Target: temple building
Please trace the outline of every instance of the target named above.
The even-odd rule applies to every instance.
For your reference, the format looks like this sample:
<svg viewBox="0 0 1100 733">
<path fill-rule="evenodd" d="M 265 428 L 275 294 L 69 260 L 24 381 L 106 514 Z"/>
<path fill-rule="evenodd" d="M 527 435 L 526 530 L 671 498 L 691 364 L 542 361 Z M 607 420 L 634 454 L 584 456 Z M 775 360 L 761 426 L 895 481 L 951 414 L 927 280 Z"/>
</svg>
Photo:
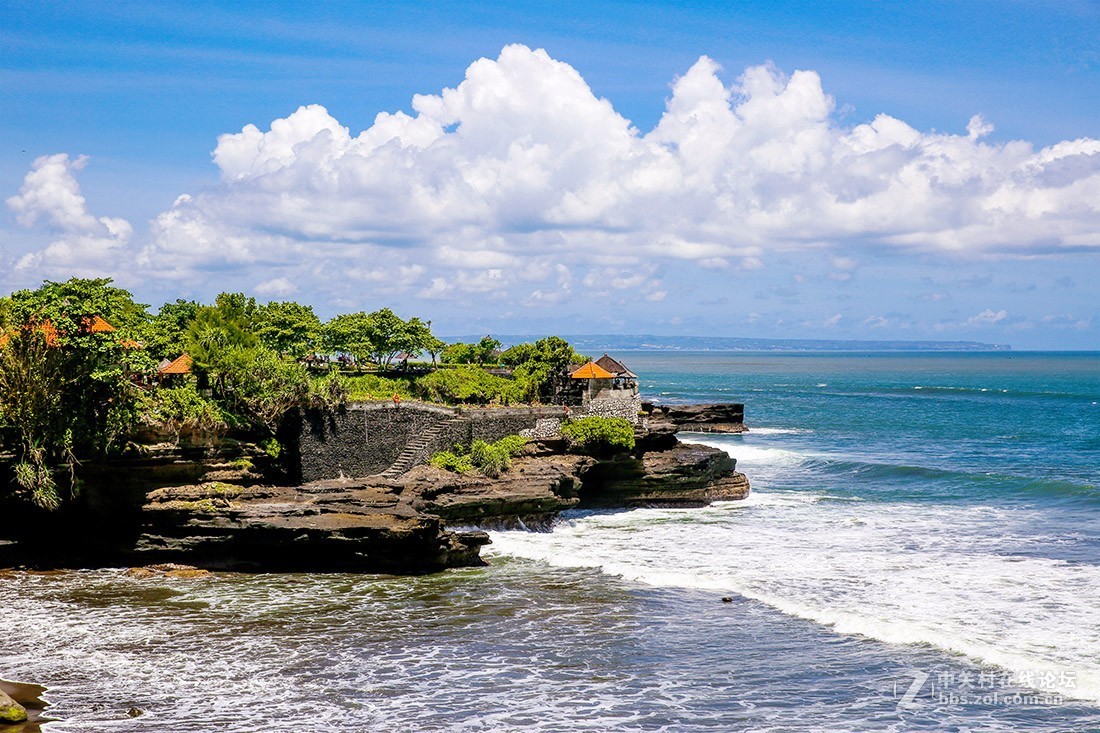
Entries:
<svg viewBox="0 0 1100 733">
<path fill-rule="evenodd" d="M 641 406 L 637 375 L 620 362 L 605 354 L 598 360 L 590 362 L 570 372 L 570 382 L 583 383 L 583 388 L 580 393 L 580 405 L 584 414 L 608 417 L 621 417 L 629 420 L 633 424 L 638 423 Z"/>
<path fill-rule="evenodd" d="M 158 365 L 157 374 L 158 382 L 171 384 L 181 380 L 191 373 L 193 362 L 193 358 L 185 353 L 173 360 L 164 360 Z"/>
</svg>

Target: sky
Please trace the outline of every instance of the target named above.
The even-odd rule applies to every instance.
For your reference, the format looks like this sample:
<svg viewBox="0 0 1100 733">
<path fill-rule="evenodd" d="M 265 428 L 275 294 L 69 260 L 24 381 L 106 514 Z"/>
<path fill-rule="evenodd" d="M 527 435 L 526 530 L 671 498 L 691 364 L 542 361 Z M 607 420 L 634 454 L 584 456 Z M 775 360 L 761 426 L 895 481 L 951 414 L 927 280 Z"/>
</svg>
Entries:
<svg viewBox="0 0 1100 733">
<path fill-rule="evenodd" d="M 538 3 L 142 2 L 0 2 L 0 294 L 74 276 L 108 276 L 152 306 L 181 297 L 207 300 L 225 290 L 312 304 L 320 316 L 383 307 L 432 320 L 436 333 L 617 333 L 798 338 L 986 341 L 1026 349 L 1100 349 L 1100 3 L 1094 1 Z"/>
</svg>

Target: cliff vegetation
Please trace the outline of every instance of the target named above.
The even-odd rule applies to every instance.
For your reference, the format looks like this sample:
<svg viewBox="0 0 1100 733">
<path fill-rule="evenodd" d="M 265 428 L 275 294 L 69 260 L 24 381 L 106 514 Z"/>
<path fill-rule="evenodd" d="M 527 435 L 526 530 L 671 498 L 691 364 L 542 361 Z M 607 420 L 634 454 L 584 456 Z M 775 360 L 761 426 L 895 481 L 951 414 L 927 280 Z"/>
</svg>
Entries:
<svg viewBox="0 0 1100 733">
<path fill-rule="evenodd" d="M 283 450 L 276 438 L 282 418 L 293 408 L 336 408 L 350 400 L 418 400 L 448 405 L 512 405 L 551 398 L 566 366 L 587 360 L 561 338 L 549 337 L 503 350 L 499 341 L 488 336 L 475 343 L 447 344 L 432 333 L 431 322 L 415 316 L 405 320 L 389 309 L 341 314 L 323 322 L 309 306 L 289 301 L 262 303 L 242 293 L 221 293 L 209 304 L 179 298 L 154 311 L 108 279 L 75 278 L 0 297 L 0 494 L 52 510 L 71 499 L 79 488 L 78 467 L 83 460 L 118 455 L 132 448 L 135 435 L 148 428 L 177 436 L 189 432 L 245 435 L 276 459 Z"/>
</svg>

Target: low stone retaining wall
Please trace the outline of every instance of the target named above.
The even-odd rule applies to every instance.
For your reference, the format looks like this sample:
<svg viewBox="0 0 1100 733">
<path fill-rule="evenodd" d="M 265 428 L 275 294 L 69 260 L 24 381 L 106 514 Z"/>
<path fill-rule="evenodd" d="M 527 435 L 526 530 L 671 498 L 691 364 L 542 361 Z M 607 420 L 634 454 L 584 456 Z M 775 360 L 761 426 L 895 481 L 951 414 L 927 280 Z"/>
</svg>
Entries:
<svg viewBox="0 0 1100 733">
<path fill-rule="evenodd" d="M 452 409 L 415 402 L 352 403 L 339 411 L 302 410 L 290 416 L 279 439 L 286 448 L 290 473 L 302 483 L 345 476 L 371 476 L 385 471 L 417 437 L 434 432 L 430 441 L 417 450 L 416 462 L 423 462 L 435 452 L 451 449 L 455 444 L 468 445 L 475 440 L 493 442 L 509 435 L 528 433 L 532 437 L 552 437 L 560 431 L 561 420 L 567 415 L 566 408 L 555 406 L 505 408 L 468 408 Z"/>
</svg>

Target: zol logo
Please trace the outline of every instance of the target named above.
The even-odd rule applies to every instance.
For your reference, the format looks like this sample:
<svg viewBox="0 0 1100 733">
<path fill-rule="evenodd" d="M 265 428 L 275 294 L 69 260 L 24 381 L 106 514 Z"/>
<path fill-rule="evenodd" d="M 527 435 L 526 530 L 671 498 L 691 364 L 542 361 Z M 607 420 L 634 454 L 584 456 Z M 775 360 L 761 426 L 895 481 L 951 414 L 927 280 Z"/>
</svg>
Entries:
<svg viewBox="0 0 1100 733">
<path fill-rule="evenodd" d="M 915 669 L 910 669 L 901 673 L 906 676 L 912 676 L 913 679 L 908 688 L 900 697 L 898 693 L 899 687 L 898 681 L 895 679 L 894 688 L 894 697 L 898 700 L 897 707 L 902 708 L 914 707 L 916 704 L 915 699 L 918 694 L 929 677 L 928 673 Z"/>
</svg>

